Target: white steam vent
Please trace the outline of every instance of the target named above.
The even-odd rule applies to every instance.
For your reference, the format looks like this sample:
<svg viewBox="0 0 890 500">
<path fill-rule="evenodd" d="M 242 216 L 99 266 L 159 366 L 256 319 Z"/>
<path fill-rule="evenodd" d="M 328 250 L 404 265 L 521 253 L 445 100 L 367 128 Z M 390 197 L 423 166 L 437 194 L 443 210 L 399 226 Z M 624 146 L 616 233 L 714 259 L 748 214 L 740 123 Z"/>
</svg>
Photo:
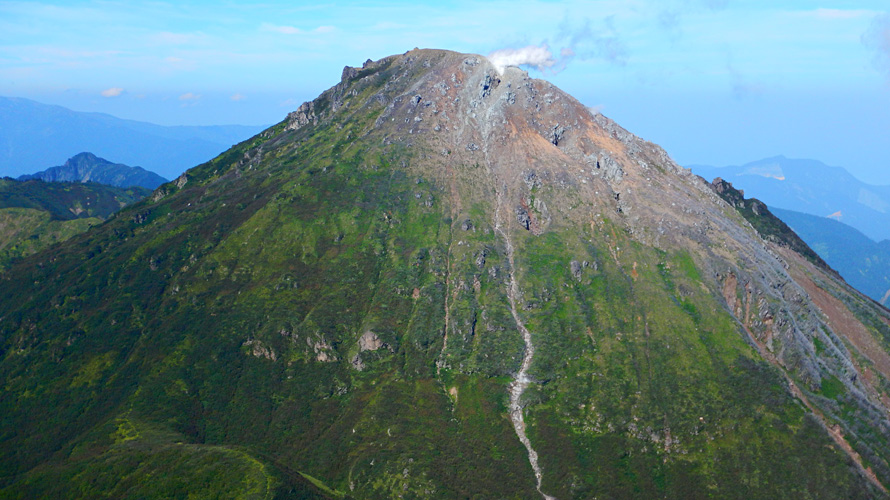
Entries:
<svg viewBox="0 0 890 500">
<path fill-rule="evenodd" d="M 497 50 L 488 55 L 488 59 L 496 68 L 499 74 L 503 74 L 506 67 L 511 66 L 521 66 L 525 65 L 530 66 L 542 72 L 553 67 L 557 62 L 554 58 L 552 53 L 547 45 L 537 46 L 531 45 L 523 48 L 513 49 L 503 49 Z"/>
</svg>

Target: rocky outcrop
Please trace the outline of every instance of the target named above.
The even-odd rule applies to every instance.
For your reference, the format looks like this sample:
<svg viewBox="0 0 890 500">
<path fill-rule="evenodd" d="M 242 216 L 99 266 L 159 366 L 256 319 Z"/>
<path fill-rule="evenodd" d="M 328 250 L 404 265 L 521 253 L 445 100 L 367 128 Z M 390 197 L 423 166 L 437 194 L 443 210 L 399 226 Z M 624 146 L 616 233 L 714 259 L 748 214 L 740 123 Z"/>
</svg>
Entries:
<svg viewBox="0 0 890 500">
<path fill-rule="evenodd" d="M 308 102 L 305 102 L 296 110 L 288 114 L 286 120 L 287 121 L 286 130 L 298 130 L 303 127 L 310 124 L 317 124 L 318 120 L 315 111 L 315 104 L 313 100 Z"/>
<path fill-rule="evenodd" d="M 375 333 L 370 330 L 366 330 L 359 339 L 358 344 L 359 344 L 360 352 L 369 351 L 375 351 L 379 349 L 384 346 L 383 342 Z"/>
</svg>

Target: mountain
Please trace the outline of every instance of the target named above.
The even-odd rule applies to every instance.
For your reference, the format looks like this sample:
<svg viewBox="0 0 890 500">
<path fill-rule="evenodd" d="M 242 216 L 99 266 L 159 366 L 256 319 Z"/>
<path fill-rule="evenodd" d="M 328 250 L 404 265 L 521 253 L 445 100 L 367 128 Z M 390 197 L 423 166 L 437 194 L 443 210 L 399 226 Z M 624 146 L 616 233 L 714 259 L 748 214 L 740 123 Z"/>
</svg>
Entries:
<svg viewBox="0 0 890 500">
<path fill-rule="evenodd" d="M 876 243 L 857 230 L 847 225 L 831 219 L 787 210 L 775 209 L 773 211 L 798 234 L 853 286 L 875 300 L 886 306 L 890 297 L 890 241 L 886 240 Z"/>
<path fill-rule="evenodd" d="M 697 165 L 688 166 L 696 173 L 708 179 L 720 177 L 730 182 L 736 187 L 754 195 L 771 207 L 806 213 L 823 217 L 831 217 L 855 228 L 875 241 L 890 239 L 890 186 L 874 186 L 861 182 L 842 168 L 829 166 L 814 160 L 789 159 L 782 156 L 752 162 L 741 166 L 716 167 Z"/>
<path fill-rule="evenodd" d="M 61 166 L 53 167 L 36 173 L 20 176 L 18 180 L 26 180 L 35 179 L 47 182 L 92 182 L 119 187 L 125 187 L 139 186 L 151 190 L 169 181 L 156 174 L 139 167 L 131 167 L 126 165 L 113 163 L 85 151 L 69 159 Z"/>
<path fill-rule="evenodd" d="M 758 232 L 760 236 L 767 240 L 790 249 L 815 265 L 829 272 L 833 272 L 830 266 L 794 231 L 783 220 L 778 217 L 762 202 L 755 198 L 745 198 L 743 192 L 734 188 L 732 184 L 718 177 L 711 182 L 712 189 L 731 206 L 735 208 Z"/>
<path fill-rule="evenodd" d="M 148 123 L 121 119 L 106 114 L 77 112 L 60 106 L 48 105 L 21 98 L 0 97 L 0 175 L 17 176 L 43 169 L 48 165 L 56 165 L 82 151 L 90 151 L 101 157 L 114 159 L 130 165 L 139 165 L 168 178 L 177 177 L 187 168 L 206 161 L 233 145 L 259 132 L 264 127 L 244 126 L 161 126 Z"/>
<path fill-rule="evenodd" d="M 103 185 L 60 182 L 50 183 L 35 180 L 19 181 L 5 178 L 0 180 L 0 270 L 6 270 L 13 261 L 41 250 L 87 230 L 92 226 L 100 223 L 124 206 L 142 199 L 151 192 L 142 187 L 121 188 Z"/>
<path fill-rule="evenodd" d="M 761 232 L 702 179 L 674 163 L 662 149 L 635 136 L 555 87 L 512 66 L 500 72 L 485 57 L 433 50 L 417 50 L 344 69 L 340 82 L 267 130 L 169 183 L 85 233 L 21 261 L 0 277 L 0 464 L 0 497 L 13 498 L 226 496 L 256 498 L 886 498 L 890 478 L 890 354 L 890 313 L 793 249 L 777 233 Z"/>
</svg>

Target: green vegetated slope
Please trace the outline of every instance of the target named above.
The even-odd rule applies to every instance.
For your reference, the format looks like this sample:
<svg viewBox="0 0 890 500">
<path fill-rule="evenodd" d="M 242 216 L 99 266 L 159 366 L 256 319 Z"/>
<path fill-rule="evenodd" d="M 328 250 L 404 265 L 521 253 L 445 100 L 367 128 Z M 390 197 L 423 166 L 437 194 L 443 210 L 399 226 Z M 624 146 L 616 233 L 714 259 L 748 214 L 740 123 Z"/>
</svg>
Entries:
<svg viewBox="0 0 890 500">
<path fill-rule="evenodd" d="M 694 256 L 681 249 L 661 250 L 639 243 L 607 218 L 597 224 L 562 221 L 538 236 L 524 229 L 491 195 L 500 188 L 482 176 L 480 164 L 459 163 L 449 173 L 431 168 L 438 151 L 421 140 L 392 142 L 377 124 L 387 105 L 370 98 L 398 77 L 408 81 L 435 69 L 422 64 L 396 68 L 394 57 L 357 73 L 314 103 L 317 123 L 288 131 L 288 120 L 187 173 L 187 184 L 162 186 L 164 197 L 128 207 L 102 226 L 25 260 L 3 276 L 0 291 L 0 464 L 0 497 L 108 497 L 393 498 L 536 498 L 534 470 L 509 418 L 507 388 L 525 352 L 506 291 L 513 271 L 523 292 L 517 308 L 536 345 L 531 387 L 523 396 L 529 435 L 544 471 L 542 490 L 559 498 L 862 498 L 878 494 L 784 385 L 781 373 L 761 358 L 707 284 Z M 517 269 L 511 270 L 497 220 L 513 238 Z"/>
<path fill-rule="evenodd" d="M 9 179 L 0 179 L 0 270 L 6 269 L 15 260 L 67 239 L 99 223 L 124 206 L 144 198 L 150 192 L 142 188 L 124 189 L 96 184 L 54 183 L 35 181 L 17 181 Z"/>
<path fill-rule="evenodd" d="M 69 220 L 77 218 L 98 217 L 104 219 L 125 206 L 141 199 L 148 195 L 151 191 L 140 187 L 133 187 L 124 189 L 106 185 L 93 183 L 61 182 L 44 182 L 35 180 L 19 181 L 3 177 L 0 181 L 0 208 L 30 208 L 48 212 L 56 220 Z"/>
<path fill-rule="evenodd" d="M 777 370 L 767 364 L 738 334 L 738 328 L 714 298 L 703 292 L 700 275 L 688 253 L 660 253 L 615 236 L 618 232 L 585 235 L 602 244 L 577 249 L 594 263 L 576 279 L 564 272 L 548 273 L 539 270 L 559 269 L 563 253 L 555 239 L 529 241 L 528 278 L 543 297 L 528 315 L 541 344 L 536 373 L 542 386 L 528 396 L 534 432 L 546 471 L 544 491 L 559 498 L 808 498 L 868 495 L 866 485 L 850 473 L 845 457 L 832 447 L 819 424 L 788 393 Z M 621 252 L 617 260 L 609 251 Z"/>
<path fill-rule="evenodd" d="M 101 218 L 83 218 L 64 221 L 53 220 L 49 213 L 35 209 L 25 208 L 5 208 L 0 210 L 0 269 L 6 269 L 12 261 L 23 256 L 32 254 L 39 250 L 61 241 L 65 241 L 72 236 L 87 230 L 93 225 L 103 222 Z"/>
</svg>

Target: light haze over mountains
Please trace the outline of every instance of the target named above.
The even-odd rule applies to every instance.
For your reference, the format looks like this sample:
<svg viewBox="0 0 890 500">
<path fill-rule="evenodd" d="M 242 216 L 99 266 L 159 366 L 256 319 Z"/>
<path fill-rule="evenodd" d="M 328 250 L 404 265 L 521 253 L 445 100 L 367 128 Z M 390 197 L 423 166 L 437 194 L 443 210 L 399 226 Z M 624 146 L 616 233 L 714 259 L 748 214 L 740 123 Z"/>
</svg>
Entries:
<svg viewBox="0 0 890 500">
<path fill-rule="evenodd" d="M 0 175 L 17 177 L 61 164 L 78 153 L 88 151 L 100 157 L 130 165 L 137 165 L 167 178 L 174 178 L 189 168 L 206 161 L 235 144 L 257 133 L 263 127 L 234 125 L 224 126 L 180 126 L 170 127 L 130 120 L 124 120 L 107 114 L 78 112 L 59 106 L 42 104 L 28 99 L 0 97 Z"/>
<path fill-rule="evenodd" d="M 771 207 L 801 212 L 824 217 L 830 217 L 855 228 L 875 241 L 890 239 L 890 186 L 876 186 L 862 182 L 843 168 L 829 166 L 817 160 L 797 159 L 776 156 L 737 166 L 718 167 L 699 165 L 689 165 L 693 172 L 710 180 L 719 177 L 730 182 L 738 189 L 744 190 L 747 196 L 756 197 Z"/>
</svg>

